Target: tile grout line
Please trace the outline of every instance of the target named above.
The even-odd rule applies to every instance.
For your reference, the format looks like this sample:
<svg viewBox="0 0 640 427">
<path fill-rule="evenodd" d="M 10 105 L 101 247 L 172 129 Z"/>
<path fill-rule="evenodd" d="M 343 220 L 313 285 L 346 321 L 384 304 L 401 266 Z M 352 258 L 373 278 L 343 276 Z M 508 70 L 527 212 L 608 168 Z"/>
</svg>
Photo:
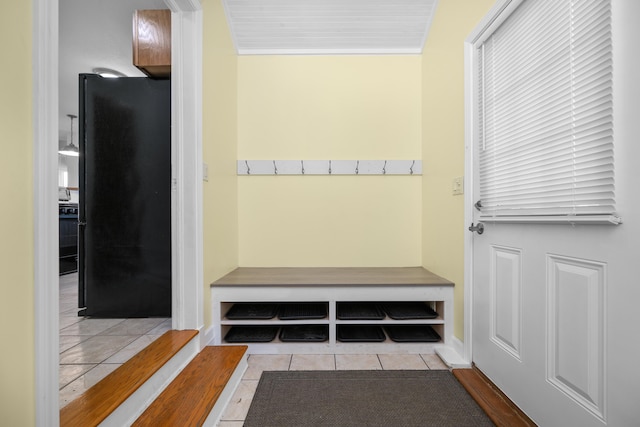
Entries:
<svg viewBox="0 0 640 427">
<path fill-rule="evenodd" d="M 427 370 L 431 370 L 431 368 L 428 363 L 425 359 L 422 354 L 419 354 L 420 358 L 422 359 L 426 366 Z"/>
</svg>

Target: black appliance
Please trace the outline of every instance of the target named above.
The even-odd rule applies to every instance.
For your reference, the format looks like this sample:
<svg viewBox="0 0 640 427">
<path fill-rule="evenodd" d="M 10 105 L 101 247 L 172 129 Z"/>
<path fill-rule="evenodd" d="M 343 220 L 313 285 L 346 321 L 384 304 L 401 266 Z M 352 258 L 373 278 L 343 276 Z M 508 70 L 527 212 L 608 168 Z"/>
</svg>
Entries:
<svg viewBox="0 0 640 427">
<path fill-rule="evenodd" d="M 80 151 L 79 176 L 79 299 L 80 315 L 109 318 L 171 316 L 171 105 L 170 80 L 155 80 L 147 78 L 122 78 L 110 79 L 91 74 L 80 74 L 79 79 L 79 147 Z"/>
<path fill-rule="evenodd" d="M 75 272 L 77 271 L 78 241 L 78 204 L 74 203 L 59 203 L 59 274 L 63 275 Z"/>
</svg>

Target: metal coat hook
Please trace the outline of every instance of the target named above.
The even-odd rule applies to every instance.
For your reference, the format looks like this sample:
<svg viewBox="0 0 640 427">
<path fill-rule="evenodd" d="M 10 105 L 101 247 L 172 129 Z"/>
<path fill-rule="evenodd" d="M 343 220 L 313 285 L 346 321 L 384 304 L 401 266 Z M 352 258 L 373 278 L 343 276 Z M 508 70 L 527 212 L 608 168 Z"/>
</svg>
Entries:
<svg viewBox="0 0 640 427">
<path fill-rule="evenodd" d="M 247 171 L 247 175 L 250 175 L 251 174 L 249 165 L 247 160 L 245 160 L 245 162 L 247 170 L 246 173 Z"/>
<path fill-rule="evenodd" d="M 302 161 L 301 159 L 301 171 L 303 175 L 305 174 L 304 163 L 303 159 Z"/>
<path fill-rule="evenodd" d="M 278 171 L 277 167 L 276 162 L 277 161 L 273 160 L 274 172 L 275 175 L 278 175 Z"/>
<path fill-rule="evenodd" d="M 386 175 L 386 166 L 387 162 L 385 159 L 382 171 L 383 176 L 384 175 Z"/>
<path fill-rule="evenodd" d="M 330 176 L 332 173 L 332 166 L 331 162 L 333 161 L 329 160 L 329 165 L 328 172 Z"/>
<path fill-rule="evenodd" d="M 359 173 L 359 160 L 357 160 L 355 171 L 355 174 L 358 175 Z"/>
<path fill-rule="evenodd" d="M 413 173 L 413 168 L 415 164 L 415 160 L 413 160 L 410 168 L 410 174 L 413 175 L 414 171 Z"/>
</svg>

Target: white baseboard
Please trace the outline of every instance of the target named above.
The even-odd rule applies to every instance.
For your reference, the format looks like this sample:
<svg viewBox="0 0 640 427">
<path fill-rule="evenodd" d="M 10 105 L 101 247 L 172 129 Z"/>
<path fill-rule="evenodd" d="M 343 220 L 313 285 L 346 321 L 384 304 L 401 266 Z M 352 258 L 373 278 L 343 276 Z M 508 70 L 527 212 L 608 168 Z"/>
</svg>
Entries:
<svg viewBox="0 0 640 427">
<path fill-rule="evenodd" d="M 436 354 L 440 357 L 447 366 L 452 369 L 457 368 L 471 368 L 471 361 L 464 358 L 464 343 L 455 337 L 452 337 L 450 345 L 442 346 L 437 346 L 435 349 Z"/>
<path fill-rule="evenodd" d="M 464 358 L 464 344 L 461 340 L 454 336 L 451 341 L 452 346 L 456 352 Z"/>
<path fill-rule="evenodd" d="M 214 333 L 215 330 L 213 326 L 211 326 L 205 330 L 200 329 L 200 335 L 199 333 L 200 339 L 200 350 L 202 350 L 205 346 L 212 345 L 214 344 L 215 332 Z"/>
</svg>

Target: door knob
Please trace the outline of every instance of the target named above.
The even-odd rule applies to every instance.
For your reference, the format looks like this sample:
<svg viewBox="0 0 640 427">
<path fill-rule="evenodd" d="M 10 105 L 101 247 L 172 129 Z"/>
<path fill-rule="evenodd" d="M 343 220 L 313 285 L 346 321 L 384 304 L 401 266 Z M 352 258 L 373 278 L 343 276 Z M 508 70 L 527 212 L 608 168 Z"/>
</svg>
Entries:
<svg viewBox="0 0 640 427">
<path fill-rule="evenodd" d="M 472 223 L 468 230 L 472 232 L 476 232 L 481 235 L 484 231 L 484 224 L 480 222 L 476 225 L 475 225 Z"/>
</svg>

